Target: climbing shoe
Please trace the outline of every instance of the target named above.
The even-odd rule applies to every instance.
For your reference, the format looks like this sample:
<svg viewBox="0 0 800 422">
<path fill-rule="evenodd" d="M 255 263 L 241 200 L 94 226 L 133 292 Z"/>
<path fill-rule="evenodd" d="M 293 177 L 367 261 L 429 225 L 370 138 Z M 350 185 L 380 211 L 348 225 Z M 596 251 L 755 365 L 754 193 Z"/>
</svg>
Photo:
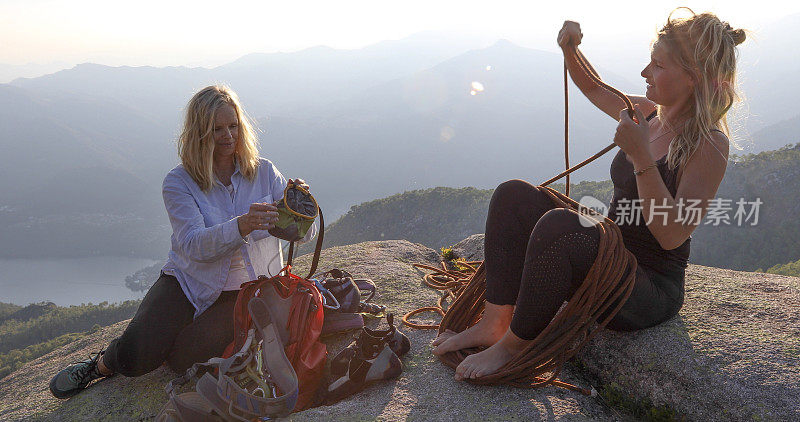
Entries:
<svg viewBox="0 0 800 422">
<path fill-rule="evenodd" d="M 393 316 L 388 314 L 389 330 L 372 330 L 366 327 L 361 330 L 354 343 L 344 349 L 331 360 L 331 377 L 332 381 L 329 385 L 326 398 L 326 403 L 331 404 L 362 390 L 365 386 L 374 381 L 395 378 L 402 372 L 402 365 L 399 356 L 408 352 L 410 345 L 408 338 L 393 325 Z"/>
<path fill-rule="evenodd" d="M 57 398 L 63 399 L 71 397 L 83 390 L 94 380 L 107 377 L 107 376 L 100 373 L 97 367 L 97 361 L 104 352 L 103 350 L 89 359 L 75 363 L 62 370 L 53 377 L 49 385 L 51 393 Z"/>
<path fill-rule="evenodd" d="M 386 317 L 389 328 L 385 330 L 373 330 L 367 327 L 363 327 L 356 337 L 356 341 L 352 343 L 338 354 L 332 359 L 330 368 L 332 373 L 343 373 L 346 369 L 349 360 L 357 353 L 358 345 L 364 339 L 376 339 L 373 341 L 386 343 L 391 350 L 400 358 L 410 350 L 410 342 L 407 336 L 398 329 L 393 323 L 393 314 L 389 313 Z"/>
</svg>

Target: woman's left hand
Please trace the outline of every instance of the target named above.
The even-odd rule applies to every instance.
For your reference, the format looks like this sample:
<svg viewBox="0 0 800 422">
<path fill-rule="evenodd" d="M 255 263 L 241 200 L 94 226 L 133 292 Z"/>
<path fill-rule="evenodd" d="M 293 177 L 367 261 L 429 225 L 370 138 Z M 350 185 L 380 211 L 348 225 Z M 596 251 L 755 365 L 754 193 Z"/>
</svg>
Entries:
<svg viewBox="0 0 800 422">
<path fill-rule="evenodd" d="M 288 184 L 293 184 L 299 187 L 301 187 L 307 191 L 310 191 L 310 188 L 308 184 L 302 179 L 296 178 L 298 179 L 290 179 L 288 180 Z"/>
<path fill-rule="evenodd" d="M 651 155 L 648 143 L 649 137 L 649 123 L 646 119 L 637 103 L 634 107 L 636 121 L 629 116 L 627 109 L 621 110 L 619 123 L 616 130 L 614 141 L 631 159 L 638 158 L 647 159 Z"/>
</svg>

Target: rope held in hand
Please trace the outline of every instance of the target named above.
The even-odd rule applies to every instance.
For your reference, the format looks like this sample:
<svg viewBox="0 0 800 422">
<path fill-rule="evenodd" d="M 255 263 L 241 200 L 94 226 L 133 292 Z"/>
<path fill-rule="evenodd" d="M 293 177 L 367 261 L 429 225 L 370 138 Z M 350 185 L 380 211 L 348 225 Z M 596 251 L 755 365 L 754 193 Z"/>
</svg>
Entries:
<svg viewBox="0 0 800 422">
<path fill-rule="evenodd" d="M 590 391 L 561 382 L 556 379 L 566 361 L 570 359 L 614 317 L 630 295 L 634 286 L 637 261 L 633 254 L 625 248 L 619 227 L 610 219 L 568 198 L 569 182 L 567 178 L 566 195 L 546 186 L 578 169 L 611 150 L 616 145 L 612 143 L 597 154 L 570 168 L 566 158 L 567 170 L 536 187 L 550 198 L 557 207 L 572 209 L 594 222 L 600 233 L 600 242 L 597 256 L 584 281 L 562 309 L 536 338 L 495 373 L 467 381 L 477 384 L 506 384 L 520 387 L 535 388 L 553 384 L 589 395 Z M 417 264 L 415 266 L 435 271 L 425 276 L 425 283 L 445 292 L 436 307 L 423 308 L 445 314 L 437 328 L 440 334 L 446 330 L 460 332 L 478 322 L 485 307 L 486 274 L 484 264 L 480 263 L 477 269 L 465 280 L 463 272 L 455 272 Z M 627 105 L 629 114 L 633 116 L 633 105 L 624 94 L 603 82 L 579 50 L 575 48 L 574 53 L 581 68 L 594 82 L 620 97 Z M 480 352 L 480 347 L 446 353 L 438 358 L 449 367 L 456 368 L 469 354 Z M 565 102 L 565 155 L 568 157 L 568 106 Z M 408 322 L 408 317 L 423 311 L 418 310 L 404 316 L 403 320 L 407 325 L 417 328 L 435 328 L 435 324 L 422 327 Z M 452 295 L 457 297 L 445 312 L 442 306 L 443 301 Z M 566 61 L 565 62 L 565 101 L 568 99 Z M 625 270 L 628 266 L 630 270 L 625 276 Z"/>
<path fill-rule="evenodd" d="M 569 197 L 569 179 L 568 175 L 573 172 L 600 157 L 615 147 L 615 143 L 611 144 L 592 156 L 578 164 L 570 168 L 569 165 L 569 140 L 568 119 L 569 115 L 568 110 L 568 72 L 565 58 L 564 67 L 565 116 L 565 152 L 566 170 L 540 184 L 540 186 L 546 186 L 566 176 L 567 176 L 565 192 Z M 602 81 L 599 76 L 582 53 L 575 46 L 574 53 L 578 63 L 587 76 L 595 83 L 616 95 L 622 99 L 626 105 L 627 110 L 630 117 L 634 119 L 634 112 L 633 105 L 629 98 L 622 92 Z"/>
</svg>

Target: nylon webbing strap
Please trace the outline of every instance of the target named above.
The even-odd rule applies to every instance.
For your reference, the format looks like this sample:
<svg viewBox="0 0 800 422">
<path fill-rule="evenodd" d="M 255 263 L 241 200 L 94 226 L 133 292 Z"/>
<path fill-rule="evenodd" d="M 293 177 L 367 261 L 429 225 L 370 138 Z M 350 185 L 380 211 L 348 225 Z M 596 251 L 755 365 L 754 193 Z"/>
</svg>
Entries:
<svg viewBox="0 0 800 422">
<path fill-rule="evenodd" d="M 236 354 L 228 358 L 212 358 L 208 362 L 195 364 L 182 376 L 171 381 L 165 389 L 171 399 L 180 400 L 175 393 L 175 388 L 199 377 L 196 387 L 197 391 L 207 403 L 220 415 L 228 419 L 228 416 L 243 417 L 247 420 L 260 417 L 280 417 L 288 415 L 294 408 L 298 398 L 299 385 L 297 376 L 285 353 L 272 310 L 263 298 L 255 297 L 248 302 L 248 310 L 256 328 L 249 330 L 247 342 Z M 252 345 L 260 341 L 260 361 L 268 380 L 277 388 L 261 392 L 267 394 L 271 393 L 273 397 L 260 397 L 253 391 L 248 392 L 240 387 L 230 375 L 251 371 L 256 357 Z M 213 368 L 219 371 L 218 377 L 214 377 L 210 372 Z"/>
<path fill-rule="evenodd" d="M 319 232 L 317 239 L 309 273 L 305 279 L 309 279 L 313 276 L 317 268 L 324 238 L 324 217 L 321 208 L 318 208 L 320 222 L 319 227 Z M 291 266 L 295 250 L 295 242 L 290 242 L 287 261 L 287 266 Z"/>
<path fill-rule="evenodd" d="M 569 105 L 569 95 L 568 72 L 567 60 L 565 56 L 563 69 L 564 89 L 564 143 L 565 170 L 569 170 Z M 567 173 L 565 183 L 565 195 L 569 197 L 570 191 L 570 178 L 569 173 Z"/>
</svg>

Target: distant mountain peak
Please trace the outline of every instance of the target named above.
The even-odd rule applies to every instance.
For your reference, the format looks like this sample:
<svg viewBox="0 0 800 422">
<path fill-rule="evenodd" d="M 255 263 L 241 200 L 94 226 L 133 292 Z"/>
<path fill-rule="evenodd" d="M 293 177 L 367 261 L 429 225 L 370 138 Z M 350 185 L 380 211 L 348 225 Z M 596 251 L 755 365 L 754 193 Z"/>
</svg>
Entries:
<svg viewBox="0 0 800 422">
<path fill-rule="evenodd" d="M 85 63 L 81 63 L 77 64 L 70 69 L 66 69 L 64 70 L 83 69 L 94 69 L 111 68 L 112 66 L 89 62 L 83 62 Z"/>
<path fill-rule="evenodd" d="M 490 47 L 497 48 L 501 48 L 514 47 L 518 48 L 520 47 L 507 39 L 499 39 Z"/>
</svg>

